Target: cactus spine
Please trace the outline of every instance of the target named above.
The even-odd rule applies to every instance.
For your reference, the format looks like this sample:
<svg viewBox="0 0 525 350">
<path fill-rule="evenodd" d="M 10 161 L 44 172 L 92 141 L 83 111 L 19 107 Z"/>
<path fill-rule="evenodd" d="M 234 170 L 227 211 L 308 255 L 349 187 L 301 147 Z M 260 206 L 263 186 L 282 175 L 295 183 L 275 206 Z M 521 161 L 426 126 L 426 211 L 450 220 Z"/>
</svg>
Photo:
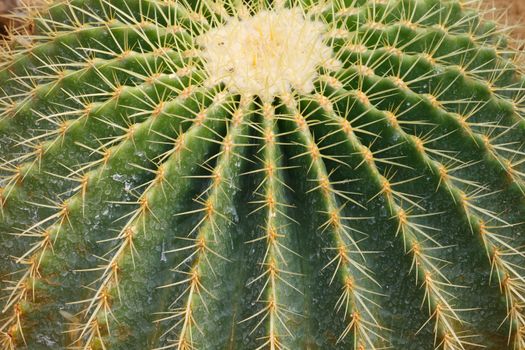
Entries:
<svg viewBox="0 0 525 350">
<path fill-rule="evenodd" d="M 474 2 L 454 0 L 218 1 L 99 0 L 69 0 L 29 13 L 21 30 L 12 32 L 0 52 L 0 261 L 1 286 L 0 347 L 4 349 L 354 349 L 525 349 L 525 82 L 519 53 L 511 48 L 506 30 L 487 19 Z"/>
</svg>

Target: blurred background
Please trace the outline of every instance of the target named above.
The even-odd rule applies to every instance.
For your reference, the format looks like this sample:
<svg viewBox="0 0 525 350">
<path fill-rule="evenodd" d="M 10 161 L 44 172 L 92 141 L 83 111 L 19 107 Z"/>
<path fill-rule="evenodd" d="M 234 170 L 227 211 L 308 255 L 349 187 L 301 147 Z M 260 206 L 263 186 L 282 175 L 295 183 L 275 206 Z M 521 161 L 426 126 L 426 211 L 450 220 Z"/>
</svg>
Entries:
<svg viewBox="0 0 525 350">
<path fill-rule="evenodd" d="M 523 39 L 525 40 L 525 0 L 485 0 L 484 2 L 489 6 L 494 6 L 497 10 L 507 11 L 507 16 L 510 24 L 515 24 L 521 26 L 521 28 L 517 29 L 514 34 L 516 38 Z"/>
</svg>

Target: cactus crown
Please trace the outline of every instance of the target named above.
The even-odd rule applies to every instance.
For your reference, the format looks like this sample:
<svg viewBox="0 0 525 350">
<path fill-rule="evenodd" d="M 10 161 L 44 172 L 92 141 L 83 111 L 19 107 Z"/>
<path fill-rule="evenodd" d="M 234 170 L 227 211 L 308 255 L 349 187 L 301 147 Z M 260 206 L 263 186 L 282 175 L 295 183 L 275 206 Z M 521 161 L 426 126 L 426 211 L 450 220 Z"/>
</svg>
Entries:
<svg viewBox="0 0 525 350">
<path fill-rule="evenodd" d="M 276 97 L 291 93 L 293 89 L 303 94 L 311 92 L 314 88 L 314 80 L 317 76 L 318 67 L 333 59 L 331 49 L 323 41 L 323 23 L 306 20 L 300 8 L 292 9 L 277 9 L 273 11 L 264 10 L 243 20 L 235 18 L 226 24 L 205 32 L 198 40 L 204 49 L 201 55 L 210 87 L 223 82 L 229 92 L 245 95 L 260 96 L 265 102 L 270 102 Z"/>
<path fill-rule="evenodd" d="M 0 51 L 0 275 L 3 287 L 0 323 L 1 349 L 374 349 L 525 349 L 525 102 L 524 77 L 519 54 L 509 47 L 506 31 L 484 17 L 472 3 L 456 0 L 239 1 L 235 0 L 68 0 L 30 13 L 22 30 L 12 34 Z"/>
</svg>

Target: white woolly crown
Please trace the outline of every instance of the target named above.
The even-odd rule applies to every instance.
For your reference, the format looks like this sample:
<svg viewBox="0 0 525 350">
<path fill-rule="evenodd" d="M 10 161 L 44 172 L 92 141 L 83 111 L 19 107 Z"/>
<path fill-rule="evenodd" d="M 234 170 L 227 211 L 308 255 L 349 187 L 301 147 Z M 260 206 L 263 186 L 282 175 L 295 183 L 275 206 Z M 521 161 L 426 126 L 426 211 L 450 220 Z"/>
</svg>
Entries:
<svg viewBox="0 0 525 350">
<path fill-rule="evenodd" d="M 325 27 L 323 23 L 306 18 L 300 9 L 282 9 L 263 11 L 245 19 L 231 18 L 225 25 L 211 29 L 199 37 L 199 44 L 203 47 L 202 54 L 208 76 L 208 82 L 213 85 L 223 82 L 230 91 L 250 95 L 257 95 L 264 99 L 268 99 L 289 93 L 294 89 L 301 93 L 310 93 L 314 88 L 313 83 L 317 76 L 317 68 L 332 59 L 332 49 L 324 43 Z"/>
</svg>

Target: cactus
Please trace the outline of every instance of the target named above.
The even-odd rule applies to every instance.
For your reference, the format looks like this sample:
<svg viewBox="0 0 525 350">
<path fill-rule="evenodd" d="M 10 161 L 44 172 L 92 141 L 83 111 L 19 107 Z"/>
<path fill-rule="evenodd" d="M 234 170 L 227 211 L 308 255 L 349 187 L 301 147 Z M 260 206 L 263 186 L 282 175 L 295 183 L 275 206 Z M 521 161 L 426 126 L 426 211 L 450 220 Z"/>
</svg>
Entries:
<svg viewBox="0 0 525 350">
<path fill-rule="evenodd" d="M 67 0 L 26 12 L 21 29 L 10 33 L 0 52 L 0 273 L 1 281 L 0 349 L 28 349 L 394 349 L 525 349 L 525 78 L 519 52 L 513 49 L 507 30 L 472 1 L 446 0 L 243 1 L 231 0 Z"/>
</svg>

